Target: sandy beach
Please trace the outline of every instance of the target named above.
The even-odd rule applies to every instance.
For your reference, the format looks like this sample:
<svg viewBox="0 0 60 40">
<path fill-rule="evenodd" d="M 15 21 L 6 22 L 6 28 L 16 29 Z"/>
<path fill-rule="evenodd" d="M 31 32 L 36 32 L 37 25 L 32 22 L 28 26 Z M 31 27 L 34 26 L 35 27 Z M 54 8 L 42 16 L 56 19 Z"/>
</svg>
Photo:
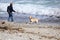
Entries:
<svg viewBox="0 0 60 40">
<path fill-rule="evenodd" d="M 60 0 L 0 0 L 0 40 L 60 40 Z"/>
<path fill-rule="evenodd" d="M 60 28 L 60 25 L 56 24 L 57 25 L 53 24 L 55 25 L 51 24 L 53 25 L 46 23 L 48 24 L 39 23 L 41 24 L 36 24 L 22 23 L 18 23 L 5 21 L 0 21 L 0 40 L 60 40 L 60 30 L 59 32 Z"/>
</svg>

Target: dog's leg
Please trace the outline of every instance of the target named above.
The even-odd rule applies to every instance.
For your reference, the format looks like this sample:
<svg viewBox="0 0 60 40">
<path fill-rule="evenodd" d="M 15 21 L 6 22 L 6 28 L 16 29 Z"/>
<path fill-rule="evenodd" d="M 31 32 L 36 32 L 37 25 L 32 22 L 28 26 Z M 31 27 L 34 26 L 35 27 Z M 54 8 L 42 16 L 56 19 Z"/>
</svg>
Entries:
<svg viewBox="0 0 60 40">
<path fill-rule="evenodd" d="M 37 23 L 38 23 L 38 20 L 34 21 Z"/>
</svg>

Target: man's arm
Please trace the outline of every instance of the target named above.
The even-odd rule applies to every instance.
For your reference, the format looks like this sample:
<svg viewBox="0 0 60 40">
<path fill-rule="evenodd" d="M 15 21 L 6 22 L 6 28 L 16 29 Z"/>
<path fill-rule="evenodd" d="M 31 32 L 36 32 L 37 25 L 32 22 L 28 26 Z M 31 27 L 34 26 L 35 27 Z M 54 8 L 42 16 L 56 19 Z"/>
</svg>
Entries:
<svg viewBox="0 0 60 40">
<path fill-rule="evenodd" d="M 14 7 L 11 7 L 13 12 L 14 12 L 16 11 L 12 8 Z"/>
<path fill-rule="evenodd" d="M 7 8 L 7 12 L 10 13 L 9 6 Z"/>
<path fill-rule="evenodd" d="M 14 9 L 13 12 L 16 12 Z"/>
</svg>

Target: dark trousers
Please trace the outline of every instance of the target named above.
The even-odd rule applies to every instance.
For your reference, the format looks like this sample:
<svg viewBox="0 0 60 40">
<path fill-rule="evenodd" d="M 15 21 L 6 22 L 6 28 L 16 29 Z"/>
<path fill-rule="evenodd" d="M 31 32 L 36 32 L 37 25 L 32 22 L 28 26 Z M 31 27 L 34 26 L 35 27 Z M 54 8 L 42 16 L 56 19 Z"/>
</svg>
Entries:
<svg viewBox="0 0 60 40">
<path fill-rule="evenodd" d="M 11 13 L 9 13 L 8 21 L 14 22 L 13 21 L 13 14 Z"/>
</svg>

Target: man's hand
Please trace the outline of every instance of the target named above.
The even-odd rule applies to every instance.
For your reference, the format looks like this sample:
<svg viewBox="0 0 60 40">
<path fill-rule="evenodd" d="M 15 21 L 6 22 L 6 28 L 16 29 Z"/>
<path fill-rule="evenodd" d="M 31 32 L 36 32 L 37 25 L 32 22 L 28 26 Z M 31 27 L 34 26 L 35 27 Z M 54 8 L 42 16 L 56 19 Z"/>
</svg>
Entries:
<svg viewBox="0 0 60 40">
<path fill-rule="evenodd" d="M 21 12 L 16 12 L 15 10 L 15 13 L 19 13 Z"/>
</svg>

